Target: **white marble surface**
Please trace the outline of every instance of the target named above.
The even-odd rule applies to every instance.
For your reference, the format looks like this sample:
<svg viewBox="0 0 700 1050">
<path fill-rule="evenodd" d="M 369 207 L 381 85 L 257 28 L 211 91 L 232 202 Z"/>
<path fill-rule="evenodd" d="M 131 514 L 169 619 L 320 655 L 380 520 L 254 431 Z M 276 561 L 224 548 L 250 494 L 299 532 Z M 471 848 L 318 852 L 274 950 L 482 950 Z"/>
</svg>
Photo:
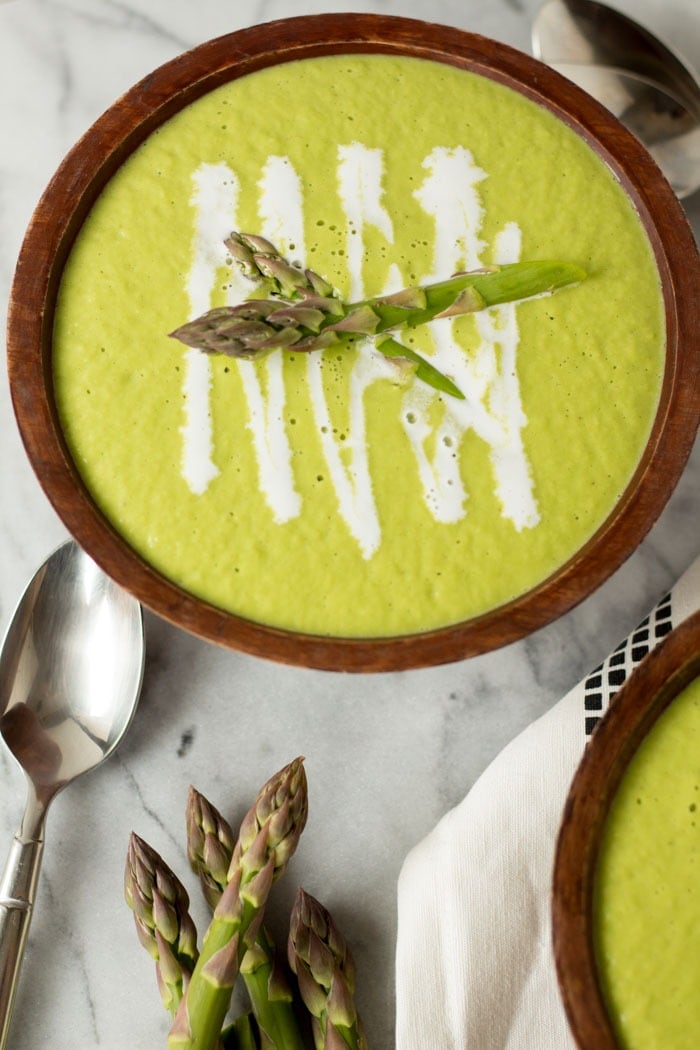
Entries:
<svg viewBox="0 0 700 1050">
<path fill-rule="evenodd" d="M 675 495 L 643 545 L 604 587 L 560 621 L 503 651 L 435 670 L 376 676 L 348 676 L 283 668 L 208 645 L 148 616 L 148 661 L 142 700 L 132 731 L 117 755 L 101 772 L 72 786 L 51 809 L 42 879 L 9 1042 L 15 1050 L 130 1047 L 134 1050 L 165 1045 L 166 1017 L 159 1002 L 150 960 L 138 945 L 122 893 L 123 860 L 129 832 L 135 829 L 165 855 L 194 889 L 183 854 L 183 811 L 187 785 L 194 782 L 236 820 L 266 776 L 299 752 L 307 756 L 312 813 L 297 857 L 276 898 L 273 923 L 279 928 L 297 882 L 328 904 L 354 946 L 359 968 L 359 1000 L 374 1050 L 393 1046 L 393 957 L 396 931 L 395 884 L 403 857 L 449 807 L 459 801 L 502 746 L 554 702 L 621 639 L 700 551 L 700 457 L 696 448 Z M 37 197 L 66 150 L 116 96 L 157 65 L 209 37 L 284 15 L 352 10 L 413 15 L 474 30 L 530 51 L 530 24 L 538 0 L 381 0 L 335 3 L 324 0 L 174 0 L 7 0 L 0 4 L 0 298 L 4 315 L 17 251 Z M 3 371 L 0 400 L 0 619 L 3 630 L 28 576 L 66 533 L 36 483 L 20 446 Z M 622 0 L 618 5 L 656 29 L 700 67 L 700 23 L 691 0 Z M 14 831 L 23 800 L 22 778 L 4 749 L 0 753 L 0 853 Z M 700 228 L 698 194 L 685 205 L 697 232 Z M 195 915 L 204 918 L 195 892 Z"/>
</svg>

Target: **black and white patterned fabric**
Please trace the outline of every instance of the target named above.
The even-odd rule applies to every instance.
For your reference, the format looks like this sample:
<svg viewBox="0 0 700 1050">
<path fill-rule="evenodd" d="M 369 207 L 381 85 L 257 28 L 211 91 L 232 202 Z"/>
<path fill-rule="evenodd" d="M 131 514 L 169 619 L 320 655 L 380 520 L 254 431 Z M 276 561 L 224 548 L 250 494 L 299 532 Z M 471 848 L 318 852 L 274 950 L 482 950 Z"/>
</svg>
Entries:
<svg viewBox="0 0 700 1050">
<path fill-rule="evenodd" d="M 620 643 L 605 661 L 589 674 L 584 683 L 584 712 L 586 737 L 590 736 L 608 707 L 610 701 L 631 673 L 650 651 L 671 631 L 673 626 L 671 593 L 668 593 L 655 608 L 624 641 Z"/>
</svg>

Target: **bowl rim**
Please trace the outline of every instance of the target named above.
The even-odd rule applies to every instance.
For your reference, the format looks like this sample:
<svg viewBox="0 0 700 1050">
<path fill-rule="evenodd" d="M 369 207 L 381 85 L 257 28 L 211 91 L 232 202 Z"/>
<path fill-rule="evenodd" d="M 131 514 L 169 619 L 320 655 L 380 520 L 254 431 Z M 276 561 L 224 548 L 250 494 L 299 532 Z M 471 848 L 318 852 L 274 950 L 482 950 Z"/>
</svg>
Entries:
<svg viewBox="0 0 700 1050">
<path fill-rule="evenodd" d="M 477 655 L 517 640 L 557 618 L 586 597 L 622 564 L 646 535 L 669 498 L 685 466 L 700 419 L 700 354 L 692 352 L 693 333 L 700 330 L 700 305 L 693 291 L 700 279 L 700 257 L 680 203 L 647 152 L 607 110 L 560 74 L 520 51 L 464 30 L 397 16 L 354 14 L 296 16 L 243 29 L 210 40 L 165 63 L 128 90 L 89 128 L 63 160 L 37 204 L 21 248 L 10 295 L 7 332 L 8 364 L 12 403 L 25 450 L 43 490 L 70 533 L 111 576 L 159 616 L 207 640 L 276 661 L 318 669 L 366 672 L 428 667 Z M 50 352 L 53 312 L 62 269 L 74 239 L 97 195 L 126 158 L 151 132 L 181 108 L 221 84 L 278 62 L 339 53 L 385 53 L 430 59 L 469 70 L 503 83 L 543 106 L 569 126 L 602 157 L 626 190 L 648 234 L 664 293 L 668 349 L 659 407 L 645 451 L 620 501 L 586 544 L 558 569 L 531 590 L 473 619 L 424 632 L 378 638 L 324 636 L 286 630 L 252 621 L 198 599 L 157 572 L 123 540 L 93 502 L 66 447 L 53 399 Z"/>
<path fill-rule="evenodd" d="M 565 804 L 557 840 L 552 880 L 552 939 L 559 989 L 572 1033 L 580 1050 L 620 1050 L 613 1023 L 607 1010 L 596 963 L 594 935 L 594 889 L 598 856 L 609 810 L 623 776 L 643 740 L 669 705 L 700 673 L 700 609 L 671 631 L 642 661 L 618 691 L 602 719 L 595 728 L 571 784 Z"/>
</svg>

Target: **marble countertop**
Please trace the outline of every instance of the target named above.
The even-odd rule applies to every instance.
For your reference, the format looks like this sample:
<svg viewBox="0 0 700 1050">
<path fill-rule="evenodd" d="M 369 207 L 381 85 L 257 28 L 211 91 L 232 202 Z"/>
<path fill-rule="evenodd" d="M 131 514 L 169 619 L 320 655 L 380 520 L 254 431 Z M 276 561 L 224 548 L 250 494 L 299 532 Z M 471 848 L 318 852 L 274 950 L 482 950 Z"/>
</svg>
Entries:
<svg viewBox="0 0 700 1050">
<path fill-rule="evenodd" d="M 122 894 L 123 863 L 129 834 L 133 828 L 165 856 L 193 890 L 195 917 L 205 920 L 184 856 L 184 806 L 188 784 L 194 783 L 237 823 L 265 778 L 300 752 L 307 757 L 311 812 L 301 849 L 276 899 L 273 922 L 279 924 L 299 883 L 328 905 L 352 944 L 359 969 L 359 1000 L 373 1050 L 394 1046 L 393 963 L 396 935 L 396 883 L 403 857 L 468 790 L 498 751 L 609 653 L 700 552 L 700 451 L 696 447 L 674 496 L 646 540 L 615 576 L 575 610 L 527 639 L 494 653 L 441 668 L 376 676 L 344 675 L 281 667 L 204 643 L 147 614 L 147 664 L 142 699 L 132 730 L 117 754 L 99 773 L 75 784 L 51 807 L 42 877 L 15 1009 L 10 1045 L 15 1050 L 164 1046 L 168 1026 L 156 990 L 152 963 L 139 946 Z M 531 22 L 538 0 L 381 0 L 335 3 L 330 0 L 197 0 L 197 4 L 155 0 L 10 0 L 0 3 L 0 307 L 4 314 L 20 240 L 37 198 L 68 147 L 117 96 L 151 69 L 207 38 L 281 16 L 336 10 L 372 11 L 426 18 L 483 33 L 529 52 Z M 0 393 L 0 625 L 3 631 L 30 574 L 66 534 L 34 478 L 20 445 L 3 370 Z M 653 27 L 700 68 L 700 24 L 692 0 L 620 0 L 616 5 Z M 0 750 L 0 847 L 8 847 L 23 805 L 23 778 L 4 748 Z M 700 230 L 700 193 L 684 203 L 696 233 Z"/>
</svg>

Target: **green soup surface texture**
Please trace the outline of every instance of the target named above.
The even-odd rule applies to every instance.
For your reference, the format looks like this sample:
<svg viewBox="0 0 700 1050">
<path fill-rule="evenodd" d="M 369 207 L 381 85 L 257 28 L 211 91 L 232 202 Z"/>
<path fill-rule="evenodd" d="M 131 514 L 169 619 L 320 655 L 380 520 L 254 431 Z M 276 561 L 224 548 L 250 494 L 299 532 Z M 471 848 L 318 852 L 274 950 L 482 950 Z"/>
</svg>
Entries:
<svg viewBox="0 0 700 1050">
<path fill-rule="evenodd" d="M 700 679 L 696 679 L 670 704 L 641 744 L 626 772 L 608 815 L 596 878 L 595 919 L 598 964 L 604 994 L 621 1043 L 626 1050 L 696 1050 L 700 1042 L 700 800 Z"/>
<path fill-rule="evenodd" d="M 632 477 L 654 420 L 664 365 L 664 320 L 658 273 L 642 223 L 612 172 L 585 142 L 549 111 L 489 78 L 430 60 L 355 54 L 288 62 L 227 83 L 177 113 L 130 156 L 97 199 L 68 257 L 57 303 L 53 355 L 55 388 L 62 426 L 80 473 L 101 510 L 134 549 L 158 570 L 191 593 L 258 622 L 326 635 L 389 636 L 441 627 L 488 611 L 534 587 L 571 557 L 604 521 Z M 321 273 L 350 301 L 496 263 L 555 258 L 578 263 L 588 279 L 556 293 L 403 332 L 406 343 L 452 377 L 466 396 L 462 402 L 413 379 L 407 385 L 369 342 L 309 354 L 275 351 L 258 363 L 206 356 L 179 344 L 167 334 L 213 306 L 238 302 L 256 291 L 232 265 L 222 241 L 233 230 L 265 235 L 290 259 Z"/>
</svg>

